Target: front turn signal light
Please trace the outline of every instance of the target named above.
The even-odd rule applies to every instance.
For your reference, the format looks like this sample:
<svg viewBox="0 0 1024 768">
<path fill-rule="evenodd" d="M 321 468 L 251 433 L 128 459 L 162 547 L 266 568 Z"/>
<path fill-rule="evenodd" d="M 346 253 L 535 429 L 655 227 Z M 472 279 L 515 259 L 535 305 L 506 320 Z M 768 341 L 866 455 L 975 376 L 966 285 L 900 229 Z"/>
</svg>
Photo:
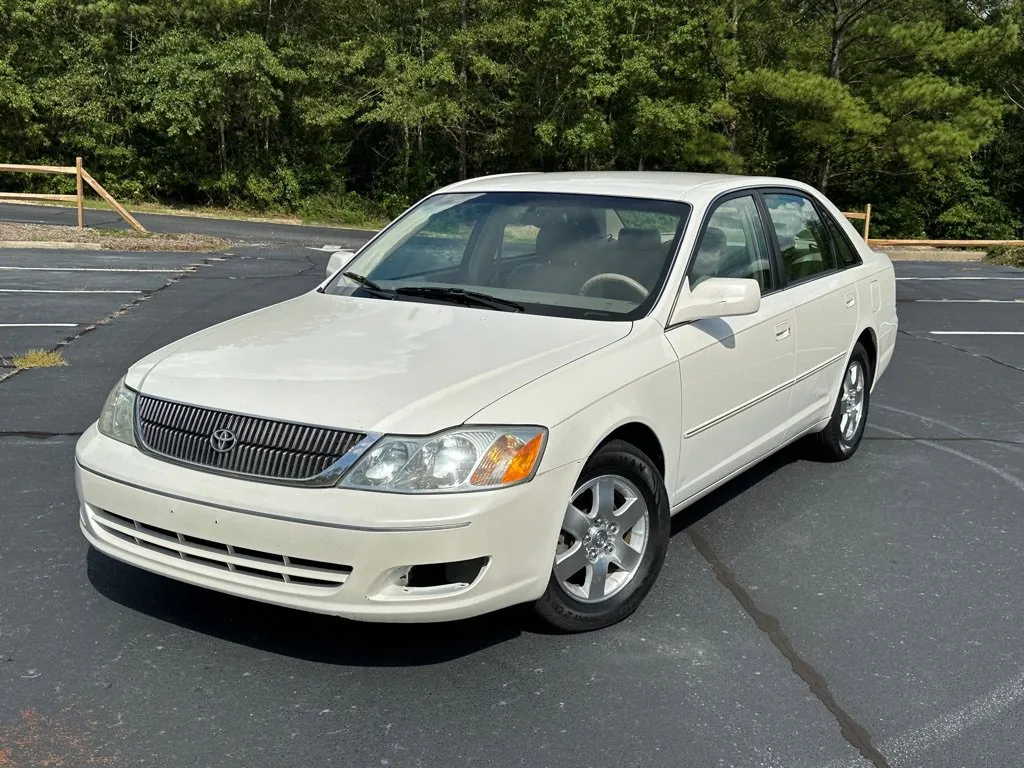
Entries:
<svg viewBox="0 0 1024 768">
<path fill-rule="evenodd" d="M 537 468 L 544 444 L 545 432 L 541 430 L 525 441 L 522 436 L 505 433 L 498 437 L 487 450 L 471 477 L 470 484 L 479 487 L 488 487 L 514 484 L 530 478 Z"/>
</svg>

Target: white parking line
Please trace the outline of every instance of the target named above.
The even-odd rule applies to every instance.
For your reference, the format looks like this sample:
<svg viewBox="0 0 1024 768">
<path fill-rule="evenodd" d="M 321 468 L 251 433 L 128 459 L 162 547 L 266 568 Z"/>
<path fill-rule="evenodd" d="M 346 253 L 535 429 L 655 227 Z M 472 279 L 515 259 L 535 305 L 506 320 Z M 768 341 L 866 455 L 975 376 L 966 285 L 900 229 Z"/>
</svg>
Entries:
<svg viewBox="0 0 1024 768">
<path fill-rule="evenodd" d="M 916 299 L 912 303 L 981 303 L 1004 304 L 1024 304 L 1024 299 Z"/>
<path fill-rule="evenodd" d="M 81 324 L 73 323 L 0 323 L 0 328 L 72 328 L 77 327 Z"/>
<path fill-rule="evenodd" d="M 992 336 L 1024 336 L 1024 331 L 930 331 L 929 335 L 969 335 Z"/>
<path fill-rule="evenodd" d="M 0 289 L 0 293 L 56 294 L 138 294 L 143 292 L 138 290 L 117 290 L 95 289 L 70 289 L 66 290 L 46 289 L 9 289 Z"/>
<path fill-rule="evenodd" d="M 0 270 L 11 271 L 32 271 L 55 272 L 92 272 L 115 273 L 159 273 L 176 274 L 182 272 L 188 271 L 188 267 L 180 269 L 161 269 L 149 268 L 143 269 L 121 268 L 72 267 L 36 267 L 14 266 L 0 266 Z"/>
</svg>

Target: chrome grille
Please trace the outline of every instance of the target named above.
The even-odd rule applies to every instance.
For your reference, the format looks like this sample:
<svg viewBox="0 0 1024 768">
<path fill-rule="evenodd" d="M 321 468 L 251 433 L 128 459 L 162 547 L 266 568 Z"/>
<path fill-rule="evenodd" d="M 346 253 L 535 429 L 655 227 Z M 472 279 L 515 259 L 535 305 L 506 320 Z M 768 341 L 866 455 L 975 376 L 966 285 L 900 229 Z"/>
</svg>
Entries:
<svg viewBox="0 0 1024 768">
<path fill-rule="evenodd" d="M 130 545 L 180 559 L 192 564 L 230 572 L 245 577 L 303 586 L 335 589 L 343 585 L 353 569 L 349 566 L 248 549 L 188 535 L 153 526 L 104 510 L 89 506 L 92 521 L 106 533 Z"/>
<path fill-rule="evenodd" d="M 142 448 L 160 456 L 212 471 L 256 478 L 277 482 L 308 485 L 330 485 L 337 481 L 337 477 L 321 476 L 364 438 L 364 434 L 253 417 L 172 402 L 139 394 L 137 405 L 137 435 Z M 232 448 L 223 452 L 215 451 L 210 438 L 216 430 L 229 430 L 237 438 Z"/>
</svg>

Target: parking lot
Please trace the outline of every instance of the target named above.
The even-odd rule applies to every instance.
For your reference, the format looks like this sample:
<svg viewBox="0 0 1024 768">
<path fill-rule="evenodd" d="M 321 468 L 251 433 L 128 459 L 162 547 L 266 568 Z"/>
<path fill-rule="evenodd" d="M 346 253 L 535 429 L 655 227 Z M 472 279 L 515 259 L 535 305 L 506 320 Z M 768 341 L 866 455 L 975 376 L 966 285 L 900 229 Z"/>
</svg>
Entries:
<svg viewBox="0 0 1024 768">
<path fill-rule="evenodd" d="M 892 367 L 873 395 L 866 439 L 855 459 L 836 466 L 806 461 L 798 445 L 765 462 L 677 517 L 666 566 L 655 589 L 634 617 L 609 629 L 580 637 L 545 634 L 514 610 L 455 624 L 418 626 L 364 625 L 257 604 L 165 580 L 91 552 L 80 534 L 72 468 L 75 439 L 96 416 L 106 394 L 128 365 L 149 351 L 195 330 L 308 290 L 322 278 L 330 232 L 277 239 L 257 232 L 230 251 L 212 254 L 148 254 L 0 249 L 0 356 L 61 343 L 67 367 L 19 372 L 0 383 L 0 765 L 211 766 L 776 766 L 789 768 L 1019 766 L 1024 705 L 1024 365 L 1024 271 L 974 264 L 898 262 L 901 333 Z"/>
<path fill-rule="evenodd" d="M 203 262 L 202 254 L 167 254 L 159 253 L 117 254 L 72 252 L 57 250 L 5 249 L 0 255 L 0 289 L 3 305 L 0 327 L 0 357 L 6 357 L 36 347 L 49 348 L 89 329 L 98 321 L 150 295 Z"/>
</svg>

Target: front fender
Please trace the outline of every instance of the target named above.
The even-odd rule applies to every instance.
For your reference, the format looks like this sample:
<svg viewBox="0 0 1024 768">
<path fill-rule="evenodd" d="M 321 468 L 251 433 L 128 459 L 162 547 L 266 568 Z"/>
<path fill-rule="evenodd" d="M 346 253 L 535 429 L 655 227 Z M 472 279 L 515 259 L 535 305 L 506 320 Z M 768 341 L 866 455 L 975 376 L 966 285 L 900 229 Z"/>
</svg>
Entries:
<svg viewBox="0 0 1024 768">
<path fill-rule="evenodd" d="M 675 488 L 680 452 L 681 399 L 678 360 L 660 324 L 641 321 L 629 336 L 600 350 L 529 383 L 474 414 L 468 423 L 529 423 L 547 426 L 551 432 L 539 472 L 544 472 L 588 458 L 601 443 L 618 428 L 635 422 L 651 430 L 660 442 L 665 461 L 666 488 Z"/>
</svg>

